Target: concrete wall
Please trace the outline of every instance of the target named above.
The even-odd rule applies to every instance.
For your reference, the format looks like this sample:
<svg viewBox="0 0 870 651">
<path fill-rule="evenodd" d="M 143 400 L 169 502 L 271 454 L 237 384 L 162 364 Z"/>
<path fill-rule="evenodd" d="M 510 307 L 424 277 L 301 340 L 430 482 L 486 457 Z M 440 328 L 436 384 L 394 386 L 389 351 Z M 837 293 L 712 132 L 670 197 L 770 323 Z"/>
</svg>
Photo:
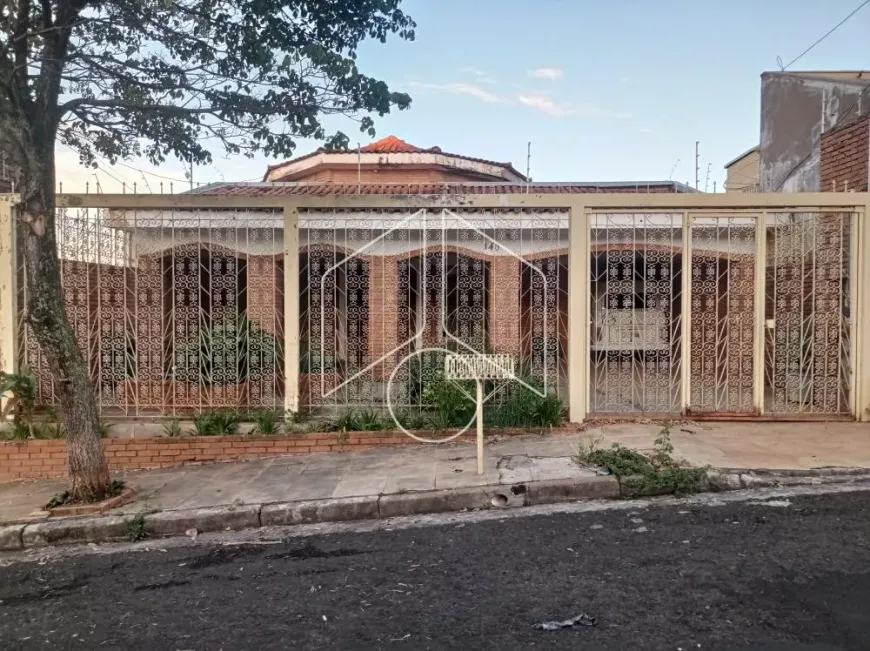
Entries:
<svg viewBox="0 0 870 651">
<path fill-rule="evenodd" d="M 831 73 L 771 72 L 762 74 L 761 119 L 761 191 L 766 192 L 803 192 L 820 190 L 820 156 L 819 145 L 822 133 L 849 120 L 852 116 L 867 113 L 870 108 L 870 92 L 865 92 L 870 84 L 870 73 Z"/>
<path fill-rule="evenodd" d="M 760 180 L 760 152 L 758 148 L 755 148 L 726 168 L 726 177 L 725 188 L 726 192 L 739 192 L 756 191 Z"/>
</svg>

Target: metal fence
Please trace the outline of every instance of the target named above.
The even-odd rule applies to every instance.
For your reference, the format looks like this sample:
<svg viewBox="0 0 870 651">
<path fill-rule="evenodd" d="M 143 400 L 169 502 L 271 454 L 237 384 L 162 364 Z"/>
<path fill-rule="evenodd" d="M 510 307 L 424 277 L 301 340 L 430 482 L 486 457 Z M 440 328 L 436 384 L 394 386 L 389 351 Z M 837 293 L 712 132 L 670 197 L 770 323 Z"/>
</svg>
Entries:
<svg viewBox="0 0 870 651">
<path fill-rule="evenodd" d="M 870 285 L 864 260 L 866 194 L 763 194 L 346 196 L 60 195 L 57 236 L 67 308 L 105 415 L 138 417 L 196 413 L 216 408 L 333 409 L 348 407 L 427 407 L 426 386 L 440 375 L 447 351 L 510 354 L 527 379 L 568 403 L 573 422 L 591 415 L 624 414 L 705 417 L 864 417 L 870 391 L 861 363 L 870 356 L 861 325 Z M 0 204 L 0 246 L 9 249 L 8 285 L 0 283 L 0 305 L 15 304 L 14 319 L 0 322 L 4 368 L 28 364 L 38 376 L 40 407 L 57 404 L 53 378 L 27 325 L 24 268 L 13 249 L 11 199 Z M 490 400 L 504 400 L 504 384 L 493 384 Z"/>
</svg>

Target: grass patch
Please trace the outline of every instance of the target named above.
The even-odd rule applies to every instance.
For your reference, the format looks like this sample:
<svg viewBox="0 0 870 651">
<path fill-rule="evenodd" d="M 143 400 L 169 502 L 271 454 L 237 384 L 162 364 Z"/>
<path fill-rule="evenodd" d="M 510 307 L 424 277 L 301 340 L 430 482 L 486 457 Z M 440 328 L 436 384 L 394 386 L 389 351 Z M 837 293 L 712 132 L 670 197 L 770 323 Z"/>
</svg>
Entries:
<svg viewBox="0 0 870 651">
<path fill-rule="evenodd" d="M 632 498 L 647 495 L 669 494 L 684 495 L 697 492 L 703 488 L 706 472 L 705 468 L 688 467 L 682 466 L 673 458 L 673 446 L 670 440 L 671 424 L 665 424 L 654 443 L 653 451 L 647 455 L 618 444 L 613 444 L 611 448 L 601 448 L 597 440 L 581 448 L 573 459 L 581 466 L 591 465 L 605 468 L 618 479 L 623 497 Z"/>
</svg>

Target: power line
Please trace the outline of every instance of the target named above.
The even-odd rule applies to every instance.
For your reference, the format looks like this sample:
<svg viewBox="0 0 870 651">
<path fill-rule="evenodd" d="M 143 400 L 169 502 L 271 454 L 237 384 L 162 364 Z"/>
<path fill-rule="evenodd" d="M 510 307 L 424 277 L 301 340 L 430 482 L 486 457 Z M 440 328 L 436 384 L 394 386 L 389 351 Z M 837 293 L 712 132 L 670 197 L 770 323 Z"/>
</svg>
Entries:
<svg viewBox="0 0 870 651">
<path fill-rule="evenodd" d="M 796 57 L 786 65 L 782 67 L 781 59 L 777 56 L 777 61 L 781 67 L 781 71 L 784 71 L 790 67 L 817 46 L 849 20 L 863 8 L 870 3 L 870 0 L 864 0 L 864 1 L 835 26 Z"/>
</svg>

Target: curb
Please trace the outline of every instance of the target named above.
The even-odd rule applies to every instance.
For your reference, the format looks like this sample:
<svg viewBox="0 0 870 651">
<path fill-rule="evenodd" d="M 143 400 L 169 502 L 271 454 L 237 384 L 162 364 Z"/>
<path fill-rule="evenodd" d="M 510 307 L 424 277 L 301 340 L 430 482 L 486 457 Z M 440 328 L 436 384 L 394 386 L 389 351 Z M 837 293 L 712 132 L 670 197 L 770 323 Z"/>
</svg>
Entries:
<svg viewBox="0 0 870 651">
<path fill-rule="evenodd" d="M 587 478 L 528 482 L 513 485 L 499 484 L 462 488 L 355 497 L 259 504 L 218 506 L 196 509 L 143 513 L 144 532 L 151 537 L 182 535 L 190 528 L 201 533 L 275 526 L 380 519 L 401 516 L 540 505 L 589 499 L 618 499 L 622 497 L 620 484 L 614 476 L 598 476 Z M 132 515 L 94 515 L 69 517 L 32 523 L 0 525 L 0 551 L 14 551 L 60 544 L 113 542 L 128 539 Z M 742 471 L 712 470 L 708 472 L 708 491 L 721 491 L 811 484 L 856 482 L 870 479 L 868 470 L 825 469 L 826 473 L 778 474 L 773 471 Z"/>
</svg>

